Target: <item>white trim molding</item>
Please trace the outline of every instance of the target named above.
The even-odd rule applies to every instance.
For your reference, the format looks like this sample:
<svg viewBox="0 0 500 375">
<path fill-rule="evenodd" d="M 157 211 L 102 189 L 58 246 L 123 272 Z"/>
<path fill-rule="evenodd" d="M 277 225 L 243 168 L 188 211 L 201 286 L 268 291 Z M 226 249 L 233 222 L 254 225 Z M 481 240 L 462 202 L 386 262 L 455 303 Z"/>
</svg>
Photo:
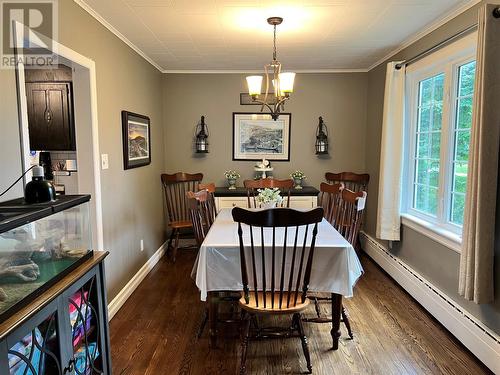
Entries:
<svg viewBox="0 0 500 375">
<path fill-rule="evenodd" d="M 113 299 L 108 305 L 108 320 L 111 320 L 128 299 L 154 267 L 158 263 L 165 253 L 167 248 L 167 242 L 164 242 L 160 247 L 145 263 L 138 271 L 120 291 Z"/>
<path fill-rule="evenodd" d="M 373 64 L 367 70 L 370 71 L 382 64 L 386 61 L 390 59 L 395 55 L 411 45 L 429 34 L 445 24 L 454 18 L 463 13 L 472 7 L 481 2 L 481 0 L 471 0 L 454 9 L 426 27 L 422 30 L 416 33 L 407 39 L 403 42 L 396 48 L 390 52 L 382 58 Z"/>
<path fill-rule="evenodd" d="M 500 374 L 500 336 L 494 332 L 473 316 L 446 294 L 426 279 L 407 264 L 397 257 L 393 255 L 382 245 L 366 233 L 362 232 L 361 240 L 363 250 L 408 293 L 433 316 L 452 334 L 480 360 L 496 374 Z"/>
<path fill-rule="evenodd" d="M 405 213 L 401 213 L 401 221 L 403 225 L 414 230 L 422 234 L 452 250 L 458 253 L 461 253 L 461 246 L 462 240 L 460 236 L 453 232 L 444 229 L 427 221 L 421 219 L 415 216 Z"/>
<path fill-rule="evenodd" d="M 164 73 L 163 67 L 161 67 L 145 53 L 120 32 L 91 7 L 83 0 L 72 0 L 79 6 L 88 13 L 96 20 L 122 41 L 159 71 Z"/>
</svg>

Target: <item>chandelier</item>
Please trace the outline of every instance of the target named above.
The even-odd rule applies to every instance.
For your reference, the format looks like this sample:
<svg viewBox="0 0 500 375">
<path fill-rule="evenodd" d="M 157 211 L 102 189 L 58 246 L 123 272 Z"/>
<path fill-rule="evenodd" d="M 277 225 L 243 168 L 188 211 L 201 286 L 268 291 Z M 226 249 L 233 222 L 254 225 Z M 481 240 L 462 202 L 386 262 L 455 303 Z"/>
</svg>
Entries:
<svg viewBox="0 0 500 375">
<path fill-rule="evenodd" d="M 265 92 L 260 100 L 263 76 L 247 76 L 248 92 L 254 102 L 262 104 L 261 109 L 262 113 L 267 106 L 271 114 L 272 120 L 277 120 L 281 111 L 284 110 L 284 102 L 289 99 L 290 95 L 293 91 L 293 86 L 295 75 L 293 72 L 282 72 L 282 64 L 277 60 L 276 33 L 277 26 L 283 22 L 283 18 L 279 17 L 271 17 L 266 20 L 274 28 L 273 49 L 273 58 L 272 62 L 264 66 L 266 82 L 265 83 Z M 270 84 L 272 84 L 274 92 L 270 92 Z"/>
</svg>

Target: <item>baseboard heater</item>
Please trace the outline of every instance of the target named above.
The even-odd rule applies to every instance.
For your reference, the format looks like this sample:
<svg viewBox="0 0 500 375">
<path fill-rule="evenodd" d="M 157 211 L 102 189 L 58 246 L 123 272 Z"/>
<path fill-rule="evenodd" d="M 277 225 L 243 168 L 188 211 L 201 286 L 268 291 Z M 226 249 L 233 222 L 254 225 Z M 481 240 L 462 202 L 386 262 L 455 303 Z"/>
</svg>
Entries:
<svg viewBox="0 0 500 375">
<path fill-rule="evenodd" d="M 423 277 L 410 266 L 397 257 L 393 255 L 381 244 L 366 233 L 361 232 L 362 247 L 365 252 L 419 303 L 445 327 L 465 346 L 495 373 L 500 374 L 500 336 L 487 327 L 458 304 L 445 293 Z"/>
</svg>

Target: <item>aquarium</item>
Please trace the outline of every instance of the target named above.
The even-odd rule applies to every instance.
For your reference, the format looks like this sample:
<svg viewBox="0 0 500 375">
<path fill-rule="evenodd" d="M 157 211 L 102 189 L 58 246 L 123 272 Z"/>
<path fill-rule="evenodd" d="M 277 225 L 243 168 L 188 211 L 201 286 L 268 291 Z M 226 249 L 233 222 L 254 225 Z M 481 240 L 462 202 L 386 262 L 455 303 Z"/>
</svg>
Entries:
<svg viewBox="0 0 500 375">
<path fill-rule="evenodd" d="M 32 298 L 55 283 L 65 275 L 92 255 L 91 239 L 92 239 L 89 214 L 89 206 L 90 196 L 85 195 L 77 196 L 61 196 L 55 201 L 44 204 L 27 205 L 22 198 L 0 203 L 0 320 L 2 320 L 30 302 Z"/>
</svg>

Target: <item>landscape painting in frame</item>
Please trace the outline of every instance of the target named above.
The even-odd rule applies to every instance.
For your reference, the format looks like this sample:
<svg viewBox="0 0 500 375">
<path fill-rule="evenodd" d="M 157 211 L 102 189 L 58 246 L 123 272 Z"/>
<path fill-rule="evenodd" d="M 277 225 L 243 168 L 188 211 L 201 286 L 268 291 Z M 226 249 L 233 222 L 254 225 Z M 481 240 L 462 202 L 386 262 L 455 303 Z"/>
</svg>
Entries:
<svg viewBox="0 0 500 375">
<path fill-rule="evenodd" d="M 130 169 L 150 164 L 151 160 L 150 120 L 149 117 L 122 110 L 122 125 L 123 147 L 124 169 Z"/>
<path fill-rule="evenodd" d="M 272 119 L 270 115 L 259 113 L 233 113 L 233 160 L 262 160 L 263 158 L 276 161 L 290 161 L 290 132 L 291 114 L 287 113 L 280 114 L 276 121 Z"/>
</svg>

